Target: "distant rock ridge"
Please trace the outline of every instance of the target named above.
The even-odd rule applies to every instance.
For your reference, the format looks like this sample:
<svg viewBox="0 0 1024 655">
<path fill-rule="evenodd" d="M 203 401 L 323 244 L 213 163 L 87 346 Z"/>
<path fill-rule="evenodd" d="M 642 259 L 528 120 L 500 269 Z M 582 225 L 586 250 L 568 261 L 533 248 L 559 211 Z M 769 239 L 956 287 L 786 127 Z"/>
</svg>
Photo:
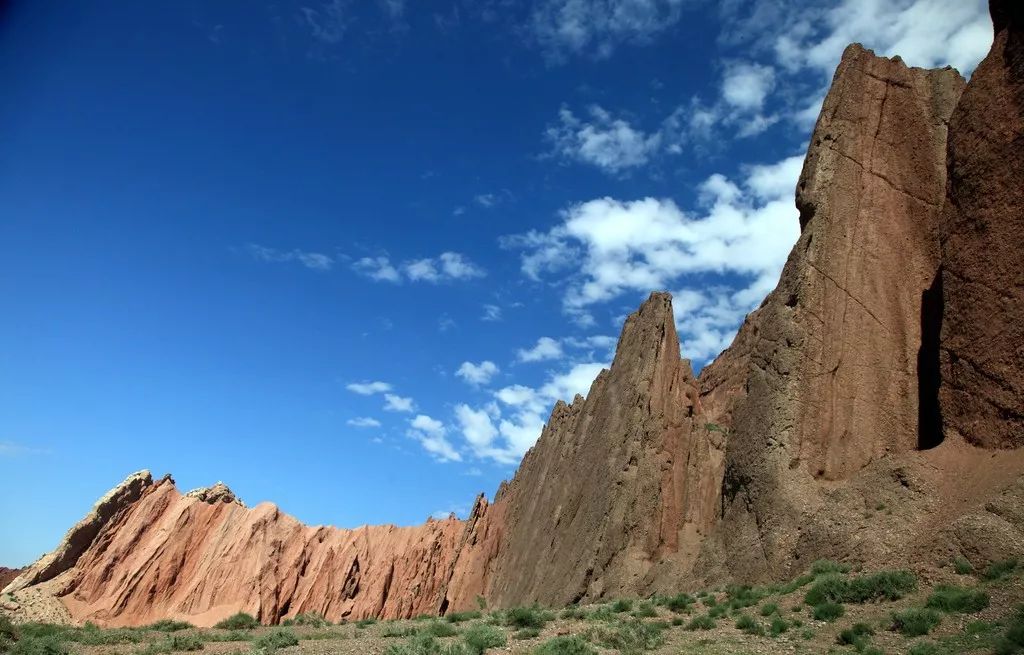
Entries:
<svg viewBox="0 0 1024 655">
<path fill-rule="evenodd" d="M 844 52 L 812 136 L 795 197 L 802 232 L 772 293 L 745 320 L 732 345 L 697 376 L 682 356 L 669 294 L 655 292 L 626 320 L 611 367 L 598 375 L 586 396 L 556 403 L 541 436 L 491 502 L 479 495 L 467 519 L 432 519 L 416 527 L 366 526 L 350 530 L 301 524 L 268 502 L 247 509 L 223 483 L 181 494 L 169 476 L 155 483 L 148 472 L 135 473 L 105 496 L 56 548 L 18 576 L 4 591 L 46 594 L 72 621 L 131 626 L 169 617 L 205 626 L 243 610 L 270 624 L 303 612 L 322 612 L 328 619 L 397 618 L 472 608 L 481 597 L 493 608 L 538 602 L 547 605 L 679 591 L 709 584 L 788 579 L 822 556 L 869 565 L 931 567 L 964 556 L 976 564 L 1024 554 L 1024 307 L 1024 185 L 1024 4 L 993 0 L 994 46 L 967 84 L 954 69 L 923 70 L 852 45 Z"/>
</svg>

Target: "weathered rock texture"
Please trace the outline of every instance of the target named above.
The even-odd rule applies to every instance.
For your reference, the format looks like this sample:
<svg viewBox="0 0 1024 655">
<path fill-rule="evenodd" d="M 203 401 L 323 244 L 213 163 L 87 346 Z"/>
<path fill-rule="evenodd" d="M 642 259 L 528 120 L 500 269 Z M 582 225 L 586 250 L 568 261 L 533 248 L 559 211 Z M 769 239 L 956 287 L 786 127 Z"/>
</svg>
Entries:
<svg viewBox="0 0 1024 655">
<path fill-rule="evenodd" d="M 796 195 L 802 233 L 773 292 L 747 317 L 733 344 L 696 378 L 680 353 L 669 295 L 656 292 L 626 321 L 611 368 L 599 374 L 586 397 L 557 403 L 537 443 L 491 504 L 481 495 L 466 522 L 452 518 L 414 527 L 375 526 L 349 530 L 305 526 L 266 503 L 247 509 L 223 483 L 181 495 L 168 477 L 155 483 L 147 472 L 134 475 L 104 498 L 58 547 L 6 587 L 52 615 L 119 625 L 171 617 L 207 626 L 236 611 L 248 611 L 269 624 L 302 612 L 321 612 L 330 619 L 410 616 L 471 607 L 480 595 L 492 606 L 551 604 L 680 589 L 708 581 L 786 579 L 822 556 L 871 564 L 934 564 L 962 554 L 977 563 L 1024 554 L 1024 436 L 1021 421 L 1024 404 L 1024 266 L 1018 237 L 1024 227 L 1024 97 L 1021 3 L 993 2 L 996 44 L 966 89 L 957 71 L 914 69 L 851 45 L 844 54 L 814 131 Z"/>
<path fill-rule="evenodd" d="M 942 378 L 942 416 L 946 430 L 980 446 L 1004 448 L 1024 446 L 1024 277 L 1024 97 L 1024 4 L 1005 0 L 992 5 L 995 34 L 992 50 L 976 69 L 950 124 L 948 196 L 942 224 L 943 253 L 942 292 L 945 304 L 941 340 Z"/>
</svg>

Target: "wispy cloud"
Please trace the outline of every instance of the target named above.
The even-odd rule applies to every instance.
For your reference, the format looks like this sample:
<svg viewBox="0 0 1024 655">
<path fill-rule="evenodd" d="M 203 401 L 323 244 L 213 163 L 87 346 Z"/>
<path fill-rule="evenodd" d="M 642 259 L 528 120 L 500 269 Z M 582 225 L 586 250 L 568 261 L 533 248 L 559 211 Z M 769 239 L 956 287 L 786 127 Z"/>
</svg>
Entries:
<svg viewBox="0 0 1024 655">
<path fill-rule="evenodd" d="M 348 0 L 331 0 L 314 7 L 310 6 L 300 7 L 301 18 L 313 38 L 325 44 L 332 45 L 339 43 L 343 38 L 351 21 L 351 17 L 348 12 L 349 4 Z"/>
<path fill-rule="evenodd" d="M 479 386 L 488 384 L 494 376 L 500 372 L 499 368 L 493 361 L 485 360 L 477 364 L 468 361 L 464 361 L 454 375 L 461 378 L 466 382 L 474 386 Z"/>
<path fill-rule="evenodd" d="M 23 456 L 46 455 L 52 454 L 52 450 L 48 448 L 44 448 L 22 444 L 12 441 L 0 441 L 0 457 L 11 458 Z"/>
<path fill-rule="evenodd" d="M 447 427 L 440 421 L 426 415 L 420 414 L 409 421 L 408 436 L 418 441 L 427 452 L 440 462 L 461 461 L 462 457 L 446 437 Z"/>
<path fill-rule="evenodd" d="M 410 413 L 416 410 L 416 406 L 414 400 L 410 397 L 403 397 L 395 394 L 387 393 L 384 395 L 385 403 L 383 409 L 387 411 L 406 413 Z"/>
<path fill-rule="evenodd" d="M 356 382 L 346 385 L 346 389 L 354 393 L 362 395 L 372 395 L 387 392 L 392 390 L 392 384 L 380 381 L 366 381 L 364 382 Z"/>
<path fill-rule="evenodd" d="M 599 105 L 591 105 L 588 119 L 580 119 L 571 110 L 564 106 L 560 110 L 558 123 L 547 128 L 545 137 L 555 155 L 563 159 L 592 165 L 606 172 L 614 174 L 646 164 L 662 145 L 662 137 L 659 131 L 649 134 L 632 126 L 627 120 L 614 117 Z"/>
<path fill-rule="evenodd" d="M 483 313 L 480 320 L 492 322 L 500 321 L 502 318 L 502 310 L 500 306 L 492 304 L 485 304 L 483 307 Z"/>
<path fill-rule="evenodd" d="M 433 283 L 456 280 L 465 280 L 482 277 L 486 275 L 485 271 L 460 253 L 452 252 L 444 252 L 436 258 L 428 258 L 412 261 L 405 264 L 404 268 L 406 276 L 412 281 L 425 281 Z"/>
<path fill-rule="evenodd" d="M 346 423 L 350 426 L 362 428 L 376 428 L 381 427 L 381 422 L 371 417 L 356 417 L 358 418 L 349 419 Z"/>
<path fill-rule="evenodd" d="M 328 271 L 334 266 L 335 262 L 334 258 L 322 253 L 305 251 L 297 249 L 289 250 L 281 250 L 250 243 L 243 247 L 252 257 L 259 261 L 274 263 L 295 262 L 312 270 L 321 271 Z"/>
<path fill-rule="evenodd" d="M 519 349 L 517 353 L 517 359 L 521 362 L 535 362 L 561 358 L 563 354 L 563 350 L 561 345 L 558 340 L 545 336 L 539 338 L 535 345 L 531 348 L 523 349 Z"/>
<path fill-rule="evenodd" d="M 353 270 L 374 280 L 381 281 L 386 281 L 396 283 L 401 282 L 401 276 L 399 272 L 391 263 L 388 257 L 384 256 L 376 257 L 364 257 L 354 262 L 352 265 Z"/>
</svg>

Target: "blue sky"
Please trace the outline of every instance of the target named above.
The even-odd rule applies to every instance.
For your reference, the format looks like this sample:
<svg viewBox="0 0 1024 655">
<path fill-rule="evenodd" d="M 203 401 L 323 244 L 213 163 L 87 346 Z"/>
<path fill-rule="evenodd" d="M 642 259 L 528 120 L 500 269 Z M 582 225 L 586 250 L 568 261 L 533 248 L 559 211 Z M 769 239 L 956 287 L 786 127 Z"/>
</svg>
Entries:
<svg viewBox="0 0 1024 655">
<path fill-rule="evenodd" d="M 61 4 L 13 2 L 0 15 L 0 344 L 0 564 L 24 565 L 51 547 L 103 492 L 136 469 L 173 473 L 182 490 L 224 480 L 250 505 L 267 499 L 312 524 L 418 523 L 434 513 L 464 513 L 478 491 L 491 495 L 537 437 L 554 401 L 584 392 L 609 357 L 623 319 L 653 289 L 673 290 L 683 349 L 699 368 L 728 344 L 743 316 L 772 288 L 798 229 L 792 195 L 809 132 L 843 46 L 854 40 L 919 66 L 953 65 L 968 73 L 989 47 L 991 31 L 983 1 L 921 0 L 794 3 L 775 0 L 511 0 L 220 2 L 137 3 L 96 0 Z"/>
</svg>

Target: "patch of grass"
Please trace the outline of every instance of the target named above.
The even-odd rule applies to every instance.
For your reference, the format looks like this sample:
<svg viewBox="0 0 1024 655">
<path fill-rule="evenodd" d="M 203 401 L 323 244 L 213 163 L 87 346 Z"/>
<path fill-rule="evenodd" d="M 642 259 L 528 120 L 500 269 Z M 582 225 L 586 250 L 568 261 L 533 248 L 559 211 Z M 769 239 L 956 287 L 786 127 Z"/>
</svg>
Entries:
<svg viewBox="0 0 1024 655">
<path fill-rule="evenodd" d="M 999 580 L 1008 576 L 1015 571 L 1018 565 L 1018 561 L 1015 557 L 1011 559 L 1003 560 L 990 563 L 982 573 L 982 579 L 989 581 L 994 581 Z"/>
<path fill-rule="evenodd" d="M 685 619 L 682 617 L 676 616 L 671 619 L 671 625 L 676 626 L 681 626 L 685 624 Z"/>
<path fill-rule="evenodd" d="M 513 608 L 508 611 L 505 616 L 505 622 L 508 626 L 516 628 L 543 628 L 545 624 L 553 618 L 551 613 L 545 611 L 536 606 L 524 607 Z"/>
<path fill-rule="evenodd" d="M 670 611 L 678 613 L 688 612 L 691 605 L 695 604 L 695 599 L 687 593 L 680 593 L 666 599 L 664 604 Z M 705 598 L 704 603 L 707 604 L 707 598 Z M 714 600 L 711 596 L 713 605 Z"/>
<path fill-rule="evenodd" d="M 362 629 L 377 623 L 377 619 L 373 617 L 369 617 L 356 621 L 355 625 L 357 629 Z M 427 615 L 427 619 L 432 620 L 434 617 Z"/>
<path fill-rule="evenodd" d="M 990 602 L 989 596 L 986 592 L 975 589 L 968 589 L 952 585 L 939 585 L 933 590 L 926 603 L 926 607 L 950 613 L 956 612 L 961 613 L 975 613 L 988 607 Z"/>
<path fill-rule="evenodd" d="M 729 605 L 733 609 L 740 609 L 756 605 L 764 597 L 764 592 L 760 589 L 752 587 L 748 585 L 730 585 L 726 590 Z"/>
<path fill-rule="evenodd" d="M 908 651 L 908 655 L 943 655 L 943 649 L 933 642 L 921 641 L 913 644 Z"/>
<path fill-rule="evenodd" d="M 736 628 L 748 634 L 757 635 L 764 635 L 764 629 L 758 621 L 748 614 L 741 614 L 737 619 L 735 623 Z"/>
<path fill-rule="evenodd" d="M 662 633 L 664 626 L 657 623 L 648 623 L 637 620 L 630 620 L 617 623 L 611 626 L 596 628 L 588 632 L 588 637 L 593 641 L 603 646 L 616 649 L 624 655 L 631 655 L 656 648 L 664 642 Z"/>
<path fill-rule="evenodd" d="M 788 631 L 790 627 L 790 624 L 780 616 L 774 616 L 771 621 L 769 627 L 769 633 L 773 636 L 778 636 Z"/>
<path fill-rule="evenodd" d="M 560 618 L 565 619 L 586 619 L 586 611 L 577 606 L 572 606 L 564 609 L 560 614 Z"/>
<path fill-rule="evenodd" d="M 812 606 L 812 615 L 814 619 L 824 621 L 831 622 L 841 617 L 845 612 L 845 608 L 841 604 L 830 601 L 825 601 Z"/>
<path fill-rule="evenodd" d="M 239 612 L 215 624 L 213 628 L 232 630 L 245 630 L 254 629 L 260 627 L 259 621 L 251 615 L 243 612 Z"/>
<path fill-rule="evenodd" d="M 313 612 L 307 613 L 300 613 L 293 617 L 282 622 L 282 625 L 289 626 L 303 626 L 320 628 L 329 626 L 330 622 L 321 614 Z"/>
<path fill-rule="evenodd" d="M 403 643 L 392 643 L 384 650 L 384 655 L 466 655 L 466 651 L 461 644 L 457 643 L 444 646 L 437 642 L 435 638 L 427 634 L 420 633 Z"/>
<path fill-rule="evenodd" d="M 938 611 L 928 608 L 909 608 L 902 611 L 893 613 L 893 629 L 908 637 L 913 637 L 926 635 L 940 623 L 942 617 Z"/>
<path fill-rule="evenodd" d="M 952 568 L 957 574 L 964 575 L 970 574 L 974 572 L 974 568 L 970 561 L 961 555 L 952 560 Z"/>
<path fill-rule="evenodd" d="M 602 605 L 596 608 L 591 612 L 585 615 L 584 618 L 588 620 L 603 621 L 613 620 L 616 616 L 610 606 Z"/>
<path fill-rule="evenodd" d="M 167 639 L 169 650 L 172 652 L 188 652 L 201 650 L 205 647 L 202 639 L 196 635 L 190 634 L 174 634 Z"/>
<path fill-rule="evenodd" d="M 481 618 L 483 612 L 474 610 L 474 611 L 457 612 L 448 614 L 444 617 L 449 623 L 458 623 Z"/>
<path fill-rule="evenodd" d="M 419 631 L 423 633 L 431 636 L 440 638 L 458 635 L 458 629 L 450 623 L 434 620 L 425 624 Z"/>
<path fill-rule="evenodd" d="M 708 616 L 715 619 L 723 617 L 729 611 L 729 606 L 725 604 L 720 604 L 711 607 L 708 612 Z"/>
<path fill-rule="evenodd" d="M 862 603 L 881 600 L 897 600 L 918 587 L 916 577 L 912 572 L 904 570 L 884 571 L 851 578 L 846 578 L 833 574 L 828 575 L 818 580 L 805 595 L 805 603 L 814 606 L 824 601 L 830 601 L 838 603 Z"/>
<path fill-rule="evenodd" d="M 412 626 L 403 626 L 396 623 L 392 623 L 385 626 L 381 633 L 381 637 L 386 638 L 396 638 L 413 636 L 418 632 L 417 628 Z"/>
<path fill-rule="evenodd" d="M 775 603 L 766 603 L 760 607 L 760 612 L 761 616 L 767 617 L 779 613 L 779 606 Z"/>
<path fill-rule="evenodd" d="M 863 651 L 868 644 L 870 636 L 874 635 L 874 629 L 869 625 L 862 622 L 854 623 L 851 627 L 842 630 L 837 637 L 836 642 L 841 645 L 849 645 L 854 647 L 858 652 Z"/>
<path fill-rule="evenodd" d="M 1020 605 L 1017 609 L 1014 615 L 1008 619 L 1006 631 L 997 644 L 995 650 L 998 655 L 1016 655 L 1020 653 L 1024 653 L 1024 605 Z"/>
<path fill-rule="evenodd" d="M 812 574 L 806 574 L 796 578 L 785 584 L 777 587 L 777 592 L 782 595 L 787 595 L 811 583 L 816 579 L 816 575 Z"/>
<path fill-rule="evenodd" d="M 88 621 L 81 629 L 69 628 L 64 637 L 70 641 L 75 641 L 84 645 L 110 645 L 132 643 L 138 643 L 144 640 L 143 636 L 140 631 L 127 628 L 113 629 L 103 629 Z"/>
<path fill-rule="evenodd" d="M 811 568 L 811 573 L 815 576 L 830 574 L 847 574 L 850 570 L 850 566 L 845 564 L 825 559 L 814 561 Z"/>
<path fill-rule="evenodd" d="M 505 646 L 507 642 L 505 635 L 501 630 L 495 627 L 484 624 L 475 624 L 466 629 L 463 635 L 463 640 L 469 652 L 473 655 L 482 655 L 488 648 L 501 647 Z"/>
<path fill-rule="evenodd" d="M 44 637 L 22 637 L 14 644 L 9 651 L 10 655 L 70 655 L 70 649 L 67 643 L 54 636 L 46 636 Z"/>
<path fill-rule="evenodd" d="M 694 631 L 695 630 L 710 630 L 716 628 L 716 623 L 715 619 L 710 614 L 706 615 L 697 616 L 690 620 L 685 627 L 686 630 Z"/>
<path fill-rule="evenodd" d="M 163 619 L 145 627 L 145 629 L 164 632 L 172 632 L 190 629 L 194 627 L 191 623 L 183 621 L 179 621 L 168 619 Z"/>
<path fill-rule="evenodd" d="M 612 603 L 611 607 L 614 612 L 619 613 L 629 612 L 633 606 L 633 601 L 628 599 L 619 599 Z"/>
<path fill-rule="evenodd" d="M 251 640 L 255 638 L 253 633 L 248 631 L 233 630 L 224 632 L 204 631 L 199 636 L 206 642 L 241 642 Z"/>
<path fill-rule="evenodd" d="M 536 628 L 524 628 L 514 632 L 511 638 L 518 640 L 524 640 L 536 638 L 540 635 L 540 630 Z"/>
<path fill-rule="evenodd" d="M 806 641 L 812 640 L 815 636 L 815 632 L 813 628 L 806 628 L 801 631 L 801 638 Z"/>
<path fill-rule="evenodd" d="M 654 606 L 654 604 L 648 601 L 645 601 L 638 604 L 632 614 L 636 618 L 649 618 L 657 616 L 657 612 Z"/>
<path fill-rule="evenodd" d="M 561 636 L 555 637 L 544 642 L 533 651 L 534 655 L 597 655 L 597 651 L 585 640 L 578 636 L 575 635 L 571 636 Z"/>
<path fill-rule="evenodd" d="M 260 636 L 253 643 L 253 651 L 261 653 L 273 653 L 279 649 L 299 645 L 299 639 L 291 630 L 283 629 L 276 629 Z"/>
</svg>

